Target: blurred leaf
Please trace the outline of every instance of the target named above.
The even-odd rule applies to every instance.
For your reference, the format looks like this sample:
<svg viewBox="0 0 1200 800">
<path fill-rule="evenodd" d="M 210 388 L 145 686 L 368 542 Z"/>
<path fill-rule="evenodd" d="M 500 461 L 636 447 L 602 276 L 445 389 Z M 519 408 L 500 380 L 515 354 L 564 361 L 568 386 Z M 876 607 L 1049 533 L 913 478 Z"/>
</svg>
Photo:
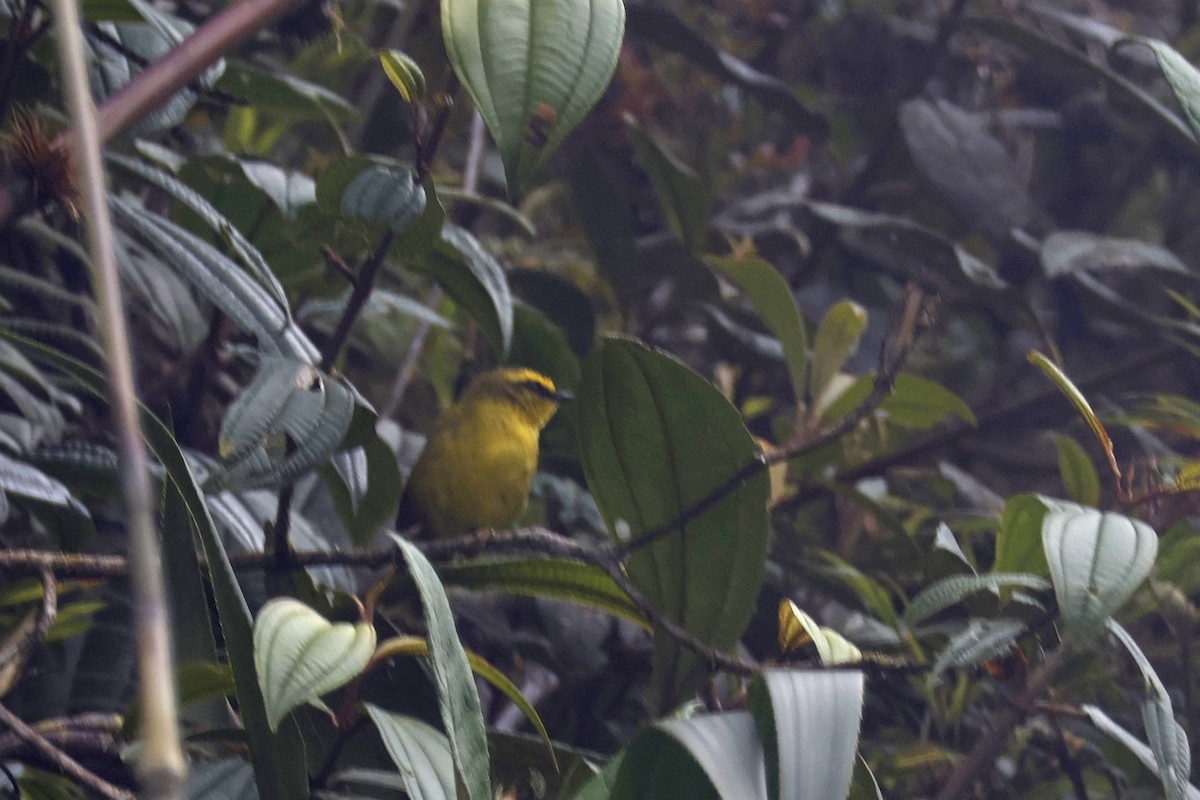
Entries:
<svg viewBox="0 0 1200 800">
<path fill-rule="evenodd" d="M 405 102 L 411 105 L 419 104 L 424 101 L 426 93 L 426 81 L 424 75 L 419 66 L 413 59 L 403 52 L 394 49 L 380 52 L 379 57 L 380 63 L 385 73 Z"/>
<path fill-rule="evenodd" d="M 858 663 L 862 661 L 862 654 L 859 649 L 835 631 L 819 625 L 793 602 L 785 598 L 779 604 L 779 646 L 782 653 L 786 654 L 802 648 L 811 643 L 816 650 L 818 663 L 824 666 Z"/>
<path fill-rule="evenodd" d="M 706 189 L 699 175 L 691 168 L 683 163 L 659 140 L 631 119 L 626 120 L 633 139 L 635 158 L 649 178 L 661 207 L 672 229 L 686 247 L 693 252 L 702 252 L 706 245 L 709 214 L 709 206 Z"/>
<path fill-rule="evenodd" d="M 571 162 L 568 178 L 575 210 L 596 259 L 598 270 L 612 285 L 626 313 L 635 298 L 636 284 L 634 266 L 637 260 L 635 245 L 635 231 L 629 199 L 616 178 L 616 170 L 590 147 Z"/>
<path fill-rule="evenodd" d="M 669 51 L 678 53 L 699 67 L 723 81 L 736 85 L 765 107 L 779 112 L 787 118 L 788 123 L 804 135 L 822 138 L 829 132 L 829 124 L 824 116 L 812 110 L 799 100 L 792 88 L 777 78 L 760 71 L 729 53 L 715 46 L 689 27 L 674 13 L 664 8 L 643 4 L 632 4 L 628 10 L 628 28 L 630 37 L 643 40 Z"/>
<path fill-rule="evenodd" d="M 268 111 L 294 120 L 315 119 L 326 119 L 333 125 L 351 123 L 358 119 L 359 111 L 339 95 L 316 84 L 305 81 L 285 72 L 272 73 L 237 62 L 231 62 L 215 89 L 242 99 L 258 111 Z"/>
<path fill-rule="evenodd" d="M 1069 276 L 1081 271 L 1151 267 L 1184 274 L 1188 274 L 1188 268 L 1174 254 L 1162 247 L 1138 240 L 1105 237 L 1082 231 L 1058 231 L 1045 238 L 1041 246 L 1041 259 L 1047 276 L 1053 278 Z"/>
<path fill-rule="evenodd" d="M 230 247 L 241 262 L 270 293 L 284 312 L 289 314 L 286 296 L 282 287 L 262 255 L 235 226 L 230 223 L 212 204 L 208 199 L 183 182 L 162 170 L 135 159 L 107 151 L 105 160 L 163 190 L 200 217 L 213 231 L 225 237 Z"/>
<path fill-rule="evenodd" d="M 750 300 L 768 328 L 780 342 L 791 380 L 794 397 L 798 403 L 805 401 L 808 384 L 808 344 L 804 318 L 796 303 L 786 279 L 766 260 L 758 258 L 743 259 L 708 257 L 706 263 L 732 282 Z"/>
<path fill-rule="evenodd" d="M 256 337 L 260 347 L 269 354 L 282 354 L 310 363 L 317 362 L 317 350 L 262 285 L 253 279 L 238 265 L 210 245 L 167 220 L 122 197 L 110 196 L 109 200 L 116 222 L 137 237 L 175 269 L 241 328 Z"/>
<path fill-rule="evenodd" d="M 375 650 L 376 638 L 374 627 L 368 622 L 333 624 L 304 604 L 292 598 L 274 598 L 258 612 L 254 627 L 254 651 L 255 665 L 272 732 L 277 730 L 280 722 L 290 711 L 346 684 L 362 672 Z"/>
<path fill-rule="evenodd" d="M 187 800 L 258 800 L 260 795 L 254 781 L 254 773 L 249 763 L 237 758 L 225 758 L 218 761 L 190 765 L 187 786 Z"/>
<path fill-rule="evenodd" d="M 1006 240 L 1014 230 L 1025 229 L 1035 225 L 1042 214 L 1029 194 L 1015 162 L 1002 143 L 988 132 L 984 121 L 946 100 L 929 100 L 917 98 L 903 102 L 898 115 L 901 132 L 917 167 L 945 198 L 954 211 L 995 239 Z"/>
<path fill-rule="evenodd" d="M 1061 368 L 1037 351 L 1031 351 L 1028 355 L 1028 360 L 1040 368 L 1053 381 L 1081 415 L 1095 436 L 1106 456 L 1110 470 L 1116 479 L 1120 481 L 1121 471 L 1117 465 L 1112 441 L 1103 424 L 1092 409 L 1088 401 Z"/>
<path fill-rule="evenodd" d="M 1116 48 L 1128 43 L 1138 43 L 1147 46 L 1152 52 L 1177 101 L 1184 112 L 1185 117 L 1194 137 L 1200 141 L 1200 72 L 1182 55 L 1166 43 L 1152 38 L 1139 36 L 1129 38 L 1117 43 Z"/>
<path fill-rule="evenodd" d="M 466 653 L 459 639 L 450 607 L 440 580 L 424 555 L 412 543 L 392 533 L 392 539 L 401 551 L 410 574 L 420 594 L 430 649 L 429 659 L 435 682 L 443 724 L 449 739 L 451 751 L 469 800 L 487 800 L 491 798 L 488 749 L 479 697 Z"/>
<path fill-rule="evenodd" d="M 322 468 L 322 474 L 330 491 L 335 508 L 353 543 L 360 547 L 366 546 L 376 531 L 393 520 L 398 507 L 402 480 L 394 452 L 381 438 L 374 434 L 362 448 L 355 451 L 359 457 L 336 460 Z"/>
<path fill-rule="evenodd" d="M 1042 521 L 1050 509 L 1045 498 L 1035 494 L 1024 493 L 1015 495 L 1007 500 L 1001 518 L 997 534 L 994 570 L 998 573 L 1029 573 L 1037 575 L 1048 575 L 1049 571 L 1041 541 Z M 1010 594 L 1002 590 L 1002 598 Z"/>
<path fill-rule="evenodd" d="M 1010 651 L 1016 642 L 1018 636 L 1025 628 L 1025 624 L 1020 620 L 1005 618 L 996 619 L 971 619 L 964 629 L 952 637 L 949 643 L 939 654 L 933 665 L 931 676 L 938 676 L 947 669 L 977 664 Z"/>
<path fill-rule="evenodd" d="M 276 735 L 270 729 L 254 666 L 251 616 L 221 541 L 190 467 L 168 429 L 154 416 L 142 407 L 142 431 L 148 447 L 163 466 L 168 479 L 183 499 L 204 551 L 228 655 L 238 689 L 239 710 L 246 729 L 258 788 L 264 800 L 292 800 L 307 796 L 307 771 L 303 744 L 294 725 L 287 725 Z M 59 368 L 91 393 L 102 399 L 107 399 L 107 381 L 101 373 L 52 349 L 13 335 L 0 328 L 0 335 Z"/>
<path fill-rule="evenodd" d="M 1081 508 L 1076 510 L 1051 511 L 1042 521 L 1043 543 L 1061 614 L 1068 627 L 1086 641 L 1102 632 L 1105 623 L 1143 581 L 1153 566 L 1157 549 L 1157 533 L 1145 523 L 1116 513 Z"/>
<path fill-rule="evenodd" d="M 756 733 L 754 720 L 747 711 L 702 715 L 690 718 L 661 721 L 638 735 L 626 748 L 609 800 L 718 800 L 765 800 L 766 794 L 763 766 L 763 750 Z"/>
<path fill-rule="evenodd" d="M 933 277 L 946 286 L 967 288 L 976 287 L 996 291 L 1007 289 L 1007 284 L 994 269 L 939 232 L 902 217 L 822 202 L 805 202 L 805 206 L 817 217 L 838 226 L 843 243 L 850 249 L 872 259 L 886 269 L 922 281 Z"/>
<path fill-rule="evenodd" d="M 844 798 L 848 793 L 856 755 L 864 698 L 864 675 L 858 671 L 807 671 L 768 669 L 759 674 L 751 685 L 748 707 L 754 718 L 765 758 L 767 795 L 772 800 L 803 800 L 807 798 Z"/>
<path fill-rule="evenodd" d="M 254 378 L 227 410 L 222 422 L 219 446 L 224 466 L 206 481 L 206 490 L 214 492 L 233 486 L 243 489 L 286 485 L 310 469 L 325 462 L 342 443 L 350 427 L 356 403 L 352 391 L 342 383 L 322 374 L 306 363 L 283 358 L 263 358 Z"/>
<path fill-rule="evenodd" d="M 538 557 L 523 559 L 498 559 L 492 558 L 451 563 L 439 569 L 439 574 L 446 584 L 476 590 L 493 589 L 530 597 L 546 597 L 570 601 L 601 610 L 630 620 L 642 626 L 649 626 L 640 611 L 617 585 L 597 567 L 577 562 Z"/>
<path fill-rule="evenodd" d="M 475 0 L 448 0 L 440 6 L 443 37 L 450 63 L 470 94 L 497 143 L 513 195 L 529 185 L 536 172 L 599 99 L 615 69 L 623 35 L 625 10 L 622 0 L 538 0 L 521 0 L 498 4 Z"/>
<path fill-rule="evenodd" d="M 1062 434 L 1054 434 L 1053 439 L 1056 447 L 1059 470 L 1067 496 L 1073 501 L 1086 506 L 1095 506 L 1099 504 L 1101 490 L 1099 477 L 1089 455 L 1073 438 Z"/>
<path fill-rule="evenodd" d="M 396 232 L 402 232 L 423 214 L 426 204 L 426 196 L 422 185 L 416 182 L 414 173 L 407 169 L 372 163 L 350 179 L 341 192 L 338 207 L 342 216 L 388 226 Z"/>
<path fill-rule="evenodd" d="M 456 800 L 454 764 L 448 739 L 444 734 L 418 719 L 387 711 L 368 703 L 363 706 L 381 738 L 399 773 L 404 790 L 412 800 Z"/>
<path fill-rule="evenodd" d="M 1107 68 L 1090 60 L 1087 54 L 1056 42 L 1027 27 L 1006 18 L 998 17 L 969 17 L 961 19 L 958 27 L 977 30 L 1010 42 L 1038 61 L 1042 68 L 1060 74 L 1074 73 L 1082 84 L 1090 88 L 1097 79 L 1101 81 L 1111 104 L 1133 119 L 1148 119 L 1154 122 L 1176 149 L 1186 153 L 1195 153 L 1197 141 L 1186 123 L 1149 93 L 1129 80 Z"/>
<path fill-rule="evenodd" d="M 579 357 L 585 356 L 595 340 L 596 326 L 595 313 L 588 297 L 571 282 L 552 273 L 528 269 L 514 269 L 508 272 L 508 280 L 513 292 L 523 300 L 536 308 L 564 331 L 572 351 Z"/>
<path fill-rule="evenodd" d="M 904 615 L 905 620 L 910 626 L 914 626 L 943 610 L 961 601 L 971 594 L 981 591 L 997 592 L 1004 587 L 1019 587 L 1041 591 L 1050 590 L 1051 584 L 1043 578 L 1025 573 L 989 573 L 981 575 L 956 575 L 940 580 L 921 591 L 906 608 Z"/>
<path fill-rule="evenodd" d="M 833 379 L 852 355 L 857 351 L 860 338 L 867 325 L 867 311 L 853 301 L 843 300 L 831 307 L 819 325 L 813 341 L 812 359 L 809 374 L 809 396 L 819 400 L 825 393 Z"/>
<path fill-rule="evenodd" d="M 1135 755 L 1144 766 L 1164 781 L 1164 789 L 1167 789 L 1165 779 L 1160 772 L 1153 750 L 1111 718 L 1099 707 L 1085 703 L 1081 709 L 1090 721 L 1102 732 L 1115 739 Z M 1200 800 L 1200 790 L 1190 784 L 1186 784 L 1181 795 L 1189 800 Z"/>
<path fill-rule="evenodd" d="M 586 360 L 579 398 L 581 460 L 592 491 L 611 531 L 620 540 L 632 539 L 669 522 L 700 501 L 740 469 L 761 457 L 737 412 L 715 388 L 675 360 L 627 339 L 602 339 Z M 719 648 L 732 648 L 746 627 L 763 578 L 769 528 L 766 509 L 769 485 L 763 470 L 706 513 L 674 533 L 633 554 L 628 563 L 629 576 L 651 601 L 695 636 Z M 708 671 L 695 654 L 661 632 L 656 636 L 653 680 L 658 708 L 672 708 L 689 695 Z M 695 420 L 705 420 L 705 436 L 695 435 Z"/>
</svg>

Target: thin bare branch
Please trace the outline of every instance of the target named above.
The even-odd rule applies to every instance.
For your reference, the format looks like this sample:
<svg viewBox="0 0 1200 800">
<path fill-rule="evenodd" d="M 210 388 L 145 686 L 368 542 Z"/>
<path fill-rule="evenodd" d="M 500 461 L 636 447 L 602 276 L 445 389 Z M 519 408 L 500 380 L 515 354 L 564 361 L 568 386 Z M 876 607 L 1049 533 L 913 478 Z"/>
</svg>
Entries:
<svg viewBox="0 0 1200 800">
<path fill-rule="evenodd" d="M 15 734 L 45 757 L 62 772 L 78 781 L 101 796 L 110 800 L 136 800 L 134 793 L 113 785 L 87 769 L 77 761 L 57 747 L 1 704 L 0 705 L 0 722 L 8 726 Z"/>
</svg>

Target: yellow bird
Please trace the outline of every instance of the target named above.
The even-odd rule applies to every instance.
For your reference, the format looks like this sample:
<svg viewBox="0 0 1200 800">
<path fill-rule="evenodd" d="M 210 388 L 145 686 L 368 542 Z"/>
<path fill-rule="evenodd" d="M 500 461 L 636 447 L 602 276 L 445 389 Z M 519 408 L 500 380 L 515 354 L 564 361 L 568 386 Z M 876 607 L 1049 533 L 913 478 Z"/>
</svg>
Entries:
<svg viewBox="0 0 1200 800">
<path fill-rule="evenodd" d="M 439 417 L 409 477 L 397 517 L 397 529 L 401 531 L 419 523 L 425 536 L 450 537 L 467 535 L 481 529 L 500 529 L 512 526 L 527 509 L 530 488 L 538 461 L 539 435 L 558 408 L 560 402 L 571 398 L 570 393 L 558 390 L 550 378 L 525 368 L 502 368 L 482 373 L 474 378 L 460 398 Z"/>
</svg>

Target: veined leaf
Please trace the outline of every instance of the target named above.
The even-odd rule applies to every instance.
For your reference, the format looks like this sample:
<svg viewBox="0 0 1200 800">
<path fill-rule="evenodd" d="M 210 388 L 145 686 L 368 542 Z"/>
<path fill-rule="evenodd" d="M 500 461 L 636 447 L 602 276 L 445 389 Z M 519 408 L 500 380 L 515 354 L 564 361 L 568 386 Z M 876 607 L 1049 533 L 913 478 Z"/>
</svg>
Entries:
<svg viewBox="0 0 1200 800">
<path fill-rule="evenodd" d="M 633 539 L 673 520 L 707 496 L 740 469 L 761 456 L 737 412 L 715 388 L 675 360 L 630 340 L 606 339 L 598 343 L 585 361 L 579 399 L 581 456 L 588 483 L 611 531 L 619 539 Z M 650 546 L 634 552 L 627 564 L 630 577 L 652 602 L 698 638 L 723 649 L 733 647 L 747 623 L 764 574 L 768 531 L 766 504 L 770 486 L 764 469 L 706 513 Z M 705 667 L 692 652 L 667 635 L 656 636 L 653 680 L 659 708 L 672 708 L 688 696 L 705 674 Z M 702 420 L 704 428 L 700 435 L 695 425 Z"/>
</svg>

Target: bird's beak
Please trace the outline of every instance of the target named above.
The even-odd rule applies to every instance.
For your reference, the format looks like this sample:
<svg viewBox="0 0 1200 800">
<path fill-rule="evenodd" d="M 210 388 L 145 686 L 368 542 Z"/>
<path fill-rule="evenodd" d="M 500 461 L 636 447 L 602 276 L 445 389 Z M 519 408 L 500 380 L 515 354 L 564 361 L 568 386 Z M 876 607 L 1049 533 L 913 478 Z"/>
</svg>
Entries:
<svg viewBox="0 0 1200 800">
<path fill-rule="evenodd" d="M 560 402 L 570 401 L 574 399 L 575 395 L 571 392 L 566 390 L 556 390 L 553 395 L 554 399 Z"/>
</svg>

